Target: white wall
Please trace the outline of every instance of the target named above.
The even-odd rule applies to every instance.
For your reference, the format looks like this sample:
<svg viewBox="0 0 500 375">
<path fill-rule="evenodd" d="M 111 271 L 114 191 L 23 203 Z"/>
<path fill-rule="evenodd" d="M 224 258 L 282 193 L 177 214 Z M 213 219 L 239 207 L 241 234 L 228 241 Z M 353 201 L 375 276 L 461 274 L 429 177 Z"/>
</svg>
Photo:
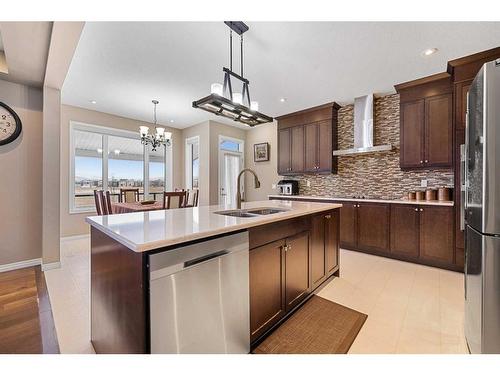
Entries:
<svg viewBox="0 0 500 375">
<path fill-rule="evenodd" d="M 14 109 L 21 119 L 23 130 L 19 138 L 11 144 L 0 146 L 0 180 L 0 265 L 38 258 L 42 258 L 42 129 L 43 125 L 42 104 L 42 90 L 0 80 L 0 100 Z"/>
<path fill-rule="evenodd" d="M 246 184 L 246 201 L 268 200 L 267 195 L 277 193 L 271 186 L 281 180 L 277 173 L 277 122 L 267 124 L 263 124 L 247 130 L 246 145 L 246 167 L 253 169 L 257 174 L 261 183 L 260 189 L 255 189 L 253 185 L 253 179 L 247 179 Z M 265 162 L 254 162 L 253 145 L 259 143 L 268 142 L 270 145 L 270 160 Z"/>
<path fill-rule="evenodd" d="M 178 185 L 174 185 L 174 188 L 186 188 L 185 177 L 185 167 L 186 163 L 185 152 L 185 142 L 187 138 L 198 136 L 200 141 L 199 148 L 199 205 L 210 205 L 210 145 L 209 141 L 210 139 L 209 120 L 182 130 L 182 147 L 183 147 L 181 168 L 183 172 L 183 178 L 182 183 Z"/>
</svg>

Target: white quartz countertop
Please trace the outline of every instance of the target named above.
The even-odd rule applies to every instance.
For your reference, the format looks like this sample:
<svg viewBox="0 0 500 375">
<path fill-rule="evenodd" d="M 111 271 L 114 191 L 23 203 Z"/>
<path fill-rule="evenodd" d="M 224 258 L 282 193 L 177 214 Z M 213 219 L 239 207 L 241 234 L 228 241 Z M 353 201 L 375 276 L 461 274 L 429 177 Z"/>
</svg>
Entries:
<svg viewBox="0 0 500 375">
<path fill-rule="evenodd" d="M 311 214 L 340 208 L 341 204 L 323 202 L 275 201 L 243 202 L 243 209 L 262 207 L 275 207 L 288 209 L 288 211 L 278 213 L 247 218 L 235 217 L 216 214 L 215 212 L 229 209 L 233 207 L 219 206 L 203 206 L 199 207 L 119 214 L 87 217 L 85 222 L 136 252 L 142 252 L 163 247 L 231 232 Z"/>
<path fill-rule="evenodd" d="M 293 196 L 277 195 L 268 195 L 269 199 L 276 198 L 285 199 L 289 200 L 306 199 L 316 201 L 344 201 L 366 202 L 381 203 L 388 203 L 420 205 L 452 206 L 454 205 L 454 201 L 440 201 L 436 200 L 432 201 L 421 201 L 402 199 L 382 199 L 344 198 L 338 197 L 320 196 L 291 195 Z"/>
</svg>

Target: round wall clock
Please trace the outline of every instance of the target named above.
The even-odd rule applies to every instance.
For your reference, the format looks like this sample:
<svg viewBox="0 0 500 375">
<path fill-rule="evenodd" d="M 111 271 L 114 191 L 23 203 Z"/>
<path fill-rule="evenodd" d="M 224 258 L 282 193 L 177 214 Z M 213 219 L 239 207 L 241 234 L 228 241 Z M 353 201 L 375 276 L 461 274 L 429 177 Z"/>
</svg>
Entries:
<svg viewBox="0 0 500 375">
<path fill-rule="evenodd" d="M 7 105 L 1 102 L 0 103 L 0 146 L 5 145 L 14 141 L 21 134 L 22 126 L 21 121 L 19 117 L 16 112 Z"/>
</svg>

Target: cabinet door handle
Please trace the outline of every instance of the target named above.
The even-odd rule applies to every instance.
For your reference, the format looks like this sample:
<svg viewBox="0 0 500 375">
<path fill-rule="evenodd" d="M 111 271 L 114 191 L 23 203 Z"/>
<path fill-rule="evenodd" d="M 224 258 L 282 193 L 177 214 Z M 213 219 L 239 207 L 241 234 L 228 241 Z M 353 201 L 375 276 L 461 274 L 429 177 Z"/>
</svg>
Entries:
<svg viewBox="0 0 500 375">
<path fill-rule="evenodd" d="M 420 163 L 423 164 L 423 160 L 421 160 Z"/>
<path fill-rule="evenodd" d="M 415 211 L 418 211 L 418 208 L 415 208 Z"/>
<path fill-rule="evenodd" d="M 424 211 L 422 210 L 424 209 L 420 208 L 420 212 Z"/>
<path fill-rule="evenodd" d="M 330 219 L 331 217 L 331 215 L 329 214 L 325 216 L 326 219 Z"/>
<path fill-rule="evenodd" d="M 428 163 L 428 160 L 425 160 L 425 163 Z"/>
<path fill-rule="evenodd" d="M 288 246 L 286 245 L 281 246 L 281 248 L 286 252 L 288 250 Z"/>
</svg>

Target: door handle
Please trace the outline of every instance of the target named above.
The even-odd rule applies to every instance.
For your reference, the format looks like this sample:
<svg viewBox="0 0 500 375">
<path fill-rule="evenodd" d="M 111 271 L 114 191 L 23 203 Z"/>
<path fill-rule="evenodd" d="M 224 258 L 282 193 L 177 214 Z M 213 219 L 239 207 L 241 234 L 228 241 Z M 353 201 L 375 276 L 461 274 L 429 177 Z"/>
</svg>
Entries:
<svg viewBox="0 0 500 375">
<path fill-rule="evenodd" d="M 184 268 L 187 268 L 196 264 L 225 255 L 229 253 L 227 250 L 221 250 L 223 251 L 218 251 L 211 254 L 210 254 L 184 262 Z"/>
</svg>

